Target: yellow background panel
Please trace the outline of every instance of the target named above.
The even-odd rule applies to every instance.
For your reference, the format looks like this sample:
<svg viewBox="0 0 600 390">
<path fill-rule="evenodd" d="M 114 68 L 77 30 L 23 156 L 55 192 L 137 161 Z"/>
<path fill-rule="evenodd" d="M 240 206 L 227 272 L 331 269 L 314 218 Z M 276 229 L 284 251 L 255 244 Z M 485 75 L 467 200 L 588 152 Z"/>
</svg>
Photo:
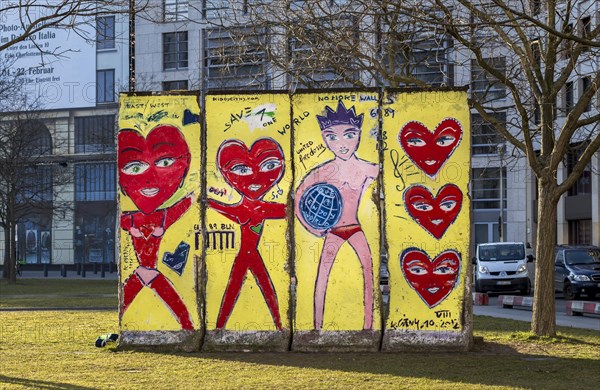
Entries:
<svg viewBox="0 0 600 390">
<path fill-rule="evenodd" d="M 207 197 L 228 204 L 235 204 L 241 200 L 241 195 L 225 181 L 217 166 L 216 158 L 219 147 L 225 140 L 236 139 L 242 141 L 248 149 L 259 138 L 271 138 L 278 143 L 283 151 L 285 160 L 285 169 L 281 180 L 262 197 L 263 201 L 287 204 L 292 178 L 290 120 L 290 102 L 287 94 L 225 95 L 218 94 L 206 96 L 207 160 L 206 172 L 207 188 Z M 235 247 L 221 249 L 219 241 L 215 249 L 209 240 L 206 255 L 207 278 L 206 295 L 206 308 L 207 330 L 215 329 L 223 297 L 229 278 L 233 263 L 240 248 L 241 240 L 240 225 L 232 221 L 211 208 L 206 207 L 206 230 L 211 239 L 211 231 L 221 230 L 233 232 L 235 236 Z M 288 235 L 288 219 L 266 219 L 264 224 L 258 249 L 274 286 L 283 329 L 289 329 L 289 291 L 290 287 Z M 236 331 L 257 330 L 277 330 L 264 298 L 251 272 L 247 272 L 243 285 L 232 312 L 224 329 Z"/>
<path fill-rule="evenodd" d="M 324 115 L 326 105 L 336 111 L 340 98 L 348 110 L 354 106 L 357 115 L 364 114 L 360 143 L 356 154 L 358 158 L 377 164 L 379 160 L 377 148 L 378 124 L 377 112 L 378 96 L 376 92 L 354 92 L 337 93 L 315 93 L 297 94 L 293 96 L 293 109 L 296 122 L 294 137 L 295 188 L 297 189 L 307 174 L 316 167 L 334 158 L 334 154 L 326 147 L 315 115 Z M 362 330 L 364 323 L 364 308 L 363 299 L 364 293 L 362 269 L 358 257 L 346 241 L 340 248 L 331 271 L 327 287 L 322 330 Z M 295 316 L 295 330 L 314 330 L 314 307 L 315 285 L 324 238 L 313 235 L 295 218 L 294 233 L 296 250 L 295 267 L 297 282 L 297 298 Z M 379 213 L 376 203 L 376 181 L 374 181 L 365 192 L 359 205 L 358 218 L 370 248 L 373 264 L 373 290 L 374 305 L 373 312 L 373 328 L 377 330 L 380 326 L 379 289 L 380 244 L 379 221 Z"/>
<path fill-rule="evenodd" d="M 197 305 L 195 257 L 201 258 L 202 240 L 197 234 L 200 217 L 200 209 L 196 201 L 200 193 L 200 163 L 201 159 L 200 126 L 198 122 L 183 125 L 184 110 L 188 109 L 193 114 L 199 115 L 199 108 L 196 96 L 131 96 L 120 95 L 119 129 L 134 129 L 146 137 L 150 131 L 159 125 L 172 125 L 180 129 L 186 140 L 191 154 L 190 168 L 183 184 L 159 209 L 170 206 L 192 192 L 194 199 L 191 207 L 172 225 L 167 229 L 162 237 L 156 261 L 157 268 L 172 284 L 186 305 L 195 328 L 200 328 L 200 322 Z M 150 331 L 157 330 L 180 330 L 181 326 L 161 299 L 149 288 L 144 286 L 121 318 L 121 329 L 128 330 Z M 120 282 L 124 283 L 139 265 L 129 233 L 120 228 Z M 184 270 L 181 276 L 162 262 L 165 252 L 174 252 L 182 240 L 191 246 Z M 118 196 L 121 213 L 136 211 L 136 205 L 120 190 Z M 196 238 L 200 244 L 195 248 Z"/>
<path fill-rule="evenodd" d="M 446 92 L 436 91 L 412 93 L 389 93 L 384 97 L 383 116 L 383 128 L 386 145 L 383 170 L 386 216 L 385 226 L 389 253 L 388 261 L 390 292 L 390 310 L 385 329 L 438 330 L 461 330 L 463 325 L 461 321 L 463 305 L 466 272 L 469 259 L 470 237 L 470 201 L 468 191 L 470 176 L 470 123 L 466 92 Z M 452 249 L 460 253 L 461 261 L 459 278 L 454 288 L 445 298 L 430 308 L 405 279 L 400 264 L 401 252 L 412 247 L 423 249 L 432 260 L 445 250 Z M 462 139 L 435 177 L 428 176 L 405 154 L 398 137 L 402 126 L 411 121 L 419 121 L 432 132 L 444 118 L 455 118 L 462 126 Z M 449 183 L 457 185 L 463 195 L 461 209 L 455 220 L 438 240 L 414 220 L 406 211 L 403 195 L 408 187 L 417 184 L 425 186 L 434 197 L 442 187 Z"/>
</svg>

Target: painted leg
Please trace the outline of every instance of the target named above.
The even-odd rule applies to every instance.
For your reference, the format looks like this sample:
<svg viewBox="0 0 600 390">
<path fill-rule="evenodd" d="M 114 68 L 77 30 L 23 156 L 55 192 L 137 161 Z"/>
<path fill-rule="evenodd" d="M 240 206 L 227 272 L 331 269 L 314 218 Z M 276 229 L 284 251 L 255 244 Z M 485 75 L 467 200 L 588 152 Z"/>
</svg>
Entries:
<svg viewBox="0 0 600 390">
<path fill-rule="evenodd" d="M 123 305 L 121 309 L 121 314 L 123 314 L 144 286 L 144 285 L 134 272 L 125 282 L 123 288 Z"/>
<path fill-rule="evenodd" d="M 163 301 L 171 311 L 181 325 L 183 330 L 193 330 L 194 328 L 190 314 L 185 304 L 169 280 L 162 274 L 158 274 L 154 280 L 149 285 Z"/>
<path fill-rule="evenodd" d="M 235 305 L 235 303 L 242 287 L 245 275 L 249 267 L 249 263 L 247 259 L 241 257 L 239 253 L 234 261 L 225 292 L 222 301 L 216 325 L 217 330 L 224 328 L 231 313 Z M 244 253 L 244 248 L 240 248 L 240 253 Z"/>
<path fill-rule="evenodd" d="M 356 253 L 361 263 L 363 273 L 364 289 L 364 329 L 373 329 L 373 269 L 372 258 L 369 246 L 364 234 L 361 230 L 348 239 L 348 241 Z"/>
<path fill-rule="evenodd" d="M 336 256 L 341 246 L 345 241 L 341 238 L 332 234 L 328 234 L 325 239 L 319 263 L 318 273 L 315 284 L 314 303 L 314 322 L 315 330 L 320 330 L 323 324 L 324 308 L 327 288 L 329 276 Z"/>
<path fill-rule="evenodd" d="M 248 255 L 252 257 L 251 264 L 249 268 L 253 274 L 258 285 L 261 290 L 276 326 L 278 330 L 282 331 L 282 328 L 276 293 L 271 279 L 265 266 L 263 260 L 257 252 Z"/>
</svg>

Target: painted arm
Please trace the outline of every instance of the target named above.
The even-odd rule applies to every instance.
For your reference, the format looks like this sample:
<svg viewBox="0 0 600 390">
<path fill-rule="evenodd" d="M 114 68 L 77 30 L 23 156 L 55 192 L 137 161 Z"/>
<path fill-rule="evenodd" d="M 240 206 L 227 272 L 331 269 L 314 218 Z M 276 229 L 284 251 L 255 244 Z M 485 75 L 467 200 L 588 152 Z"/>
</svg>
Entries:
<svg viewBox="0 0 600 390">
<path fill-rule="evenodd" d="M 126 214 L 122 214 L 120 218 L 120 227 L 124 230 L 130 230 L 132 226 L 132 214 L 130 213 Z"/>
<path fill-rule="evenodd" d="M 179 201 L 172 206 L 167 209 L 166 208 L 165 224 L 164 229 L 166 230 L 175 222 L 191 207 L 193 194 L 189 194 L 189 195 Z"/>
<path fill-rule="evenodd" d="M 361 193 L 361 199 L 367 191 L 371 184 L 377 177 L 379 173 L 379 168 L 378 164 L 368 163 L 370 162 L 365 162 L 369 166 L 368 168 L 367 175 L 363 184 L 363 187 Z"/>
<path fill-rule="evenodd" d="M 268 214 L 267 218 L 272 219 L 279 219 L 286 218 L 287 214 L 287 204 L 273 203 L 269 203 L 268 206 Z"/>
<path fill-rule="evenodd" d="M 210 198 L 207 200 L 208 206 L 226 217 L 234 222 L 238 223 L 242 223 L 239 218 L 236 205 L 225 204 Z"/>
</svg>

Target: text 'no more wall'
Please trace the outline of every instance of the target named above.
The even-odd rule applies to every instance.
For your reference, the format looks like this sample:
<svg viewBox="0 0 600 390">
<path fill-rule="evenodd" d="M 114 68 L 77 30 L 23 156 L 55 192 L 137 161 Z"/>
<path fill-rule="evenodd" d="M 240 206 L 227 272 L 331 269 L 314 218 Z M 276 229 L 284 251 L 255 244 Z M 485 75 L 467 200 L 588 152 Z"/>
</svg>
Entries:
<svg viewBox="0 0 600 390">
<path fill-rule="evenodd" d="M 423 346 L 465 349 L 471 340 L 470 320 L 465 315 L 465 283 L 470 235 L 468 186 L 470 169 L 469 113 L 465 91 L 404 92 L 388 91 L 381 97 L 377 91 L 353 91 L 337 92 L 207 94 L 201 121 L 196 96 L 121 96 L 118 160 L 121 216 L 120 283 L 120 321 L 124 345 L 158 345 L 191 350 L 218 350 L 379 351 L 383 331 L 383 350 L 393 350 Z M 387 248 L 390 277 L 390 307 L 384 323 L 379 282 L 382 244 Z M 200 121 L 206 123 L 201 134 Z"/>
</svg>

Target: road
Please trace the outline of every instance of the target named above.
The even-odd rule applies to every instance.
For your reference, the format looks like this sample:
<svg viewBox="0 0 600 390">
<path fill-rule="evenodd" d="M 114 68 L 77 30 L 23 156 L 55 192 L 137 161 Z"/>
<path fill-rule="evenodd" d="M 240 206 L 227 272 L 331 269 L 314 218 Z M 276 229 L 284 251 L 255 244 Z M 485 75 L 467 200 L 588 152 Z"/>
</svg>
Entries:
<svg viewBox="0 0 600 390">
<path fill-rule="evenodd" d="M 489 297 L 489 305 L 485 306 L 473 306 L 474 315 L 483 315 L 531 322 L 532 316 L 532 312 L 530 308 L 519 308 L 515 306 L 511 309 L 502 307 L 497 305 L 497 296 Z M 556 325 L 561 326 L 595 330 L 600 331 L 600 317 L 587 315 L 581 316 L 567 316 L 565 308 L 565 301 L 560 295 L 555 299 L 556 315 Z M 599 300 L 597 298 L 595 302 Z"/>
</svg>

